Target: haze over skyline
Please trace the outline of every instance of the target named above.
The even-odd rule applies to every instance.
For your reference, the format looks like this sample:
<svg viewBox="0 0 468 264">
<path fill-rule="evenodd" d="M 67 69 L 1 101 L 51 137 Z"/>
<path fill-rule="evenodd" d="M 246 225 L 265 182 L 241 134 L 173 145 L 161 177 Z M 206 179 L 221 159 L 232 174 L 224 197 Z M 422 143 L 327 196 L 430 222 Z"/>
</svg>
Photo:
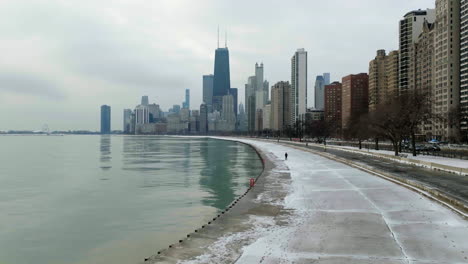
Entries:
<svg viewBox="0 0 468 264">
<path fill-rule="evenodd" d="M 106 103 L 112 107 L 112 129 L 122 129 L 122 112 L 124 108 L 132 108 L 139 103 L 142 95 L 148 95 L 151 103 L 157 103 L 166 111 L 174 104 L 182 104 L 186 88 L 191 89 L 191 108 L 197 110 L 202 100 L 202 75 L 214 73 L 214 52 L 217 46 L 217 27 L 220 26 L 220 46 L 224 46 L 224 32 L 227 31 L 231 73 L 231 86 L 239 88 L 239 103 L 244 101 L 244 85 L 255 69 L 255 62 L 264 62 L 266 79 L 273 85 L 279 80 L 290 81 L 290 59 L 298 47 L 308 50 L 308 86 L 309 102 L 312 107 L 315 76 L 327 72 L 331 72 L 331 81 L 340 80 L 345 75 L 368 71 L 368 64 L 378 49 L 393 50 L 398 49 L 398 22 L 408 10 L 434 8 L 434 0 L 331 0 L 319 3 L 310 1 L 211 1 L 87 1 L 72 2 L 62 1 L 33 1 L 13 0 L 0 2 L 0 14 L 3 18 L 0 27 L 0 113 L 0 130 L 17 129 L 37 130 L 47 123 L 51 130 L 99 130 L 100 106 Z"/>
</svg>

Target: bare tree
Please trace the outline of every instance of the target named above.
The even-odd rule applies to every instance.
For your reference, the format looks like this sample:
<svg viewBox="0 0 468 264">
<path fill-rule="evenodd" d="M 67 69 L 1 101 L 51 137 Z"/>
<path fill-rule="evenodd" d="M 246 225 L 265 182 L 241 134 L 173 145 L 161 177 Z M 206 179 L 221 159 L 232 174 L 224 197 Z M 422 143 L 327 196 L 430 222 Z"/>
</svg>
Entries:
<svg viewBox="0 0 468 264">
<path fill-rule="evenodd" d="M 378 136 L 380 135 L 390 140 L 392 143 L 396 157 L 400 151 L 401 153 L 401 143 L 404 138 L 408 136 L 410 137 L 414 156 L 416 156 L 416 135 L 422 125 L 438 117 L 433 114 L 431 110 L 431 105 L 429 95 L 416 92 L 409 92 L 398 96 L 378 105 L 375 111 L 370 115 L 369 122 L 372 129 Z"/>
<path fill-rule="evenodd" d="M 324 120 L 315 120 L 310 123 L 310 136 L 316 138 L 320 141 L 324 143 L 324 145 L 326 145 L 327 139 L 336 134 L 339 133 L 339 126 L 340 125 L 335 122 Z"/>
<path fill-rule="evenodd" d="M 349 121 L 346 129 L 344 132 L 344 139 L 358 140 L 359 145 L 359 149 L 362 149 L 362 141 L 370 138 L 371 134 L 369 130 L 370 125 L 369 122 L 369 117 L 367 113 L 365 113 L 358 116 L 353 116 Z"/>
<path fill-rule="evenodd" d="M 393 147 L 396 157 L 399 153 L 399 145 L 405 133 L 406 129 L 404 119 L 401 117 L 402 107 L 400 100 L 396 99 L 392 99 L 387 102 L 377 105 L 376 109 L 369 116 L 369 124 L 376 133 L 388 139 L 392 142 Z"/>
<path fill-rule="evenodd" d="M 416 91 L 399 97 L 399 99 L 402 104 L 402 116 L 403 120 L 406 124 L 408 130 L 407 132 L 411 138 L 413 156 L 417 156 L 416 149 L 416 134 L 421 126 L 435 117 L 432 113 L 431 108 L 430 99 L 427 94 L 423 94 Z"/>
</svg>

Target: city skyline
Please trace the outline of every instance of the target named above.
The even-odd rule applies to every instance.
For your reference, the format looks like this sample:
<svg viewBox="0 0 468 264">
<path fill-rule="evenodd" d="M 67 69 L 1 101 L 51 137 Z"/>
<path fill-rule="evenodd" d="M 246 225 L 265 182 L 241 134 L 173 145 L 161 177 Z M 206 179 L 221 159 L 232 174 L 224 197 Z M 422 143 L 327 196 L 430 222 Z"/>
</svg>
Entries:
<svg viewBox="0 0 468 264">
<path fill-rule="evenodd" d="M 186 8 L 184 3 L 152 3 L 144 6 L 138 1 L 116 4 L 112 8 L 100 2 L 69 4 L 46 1 L 33 3 L 20 1 L 0 3 L 0 12 L 7 18 L 14 15 L 12 22 L 2 25 L 1 48 L 7 52 L 0 66 L 0 108 L 14 115 L 2 115 L 0 130 L 17 129 L 28 129 L 35 130 L 47 123 L 52 130 L 84 129 L 99 130 L 99 121 L 96 117 L 98 106 L 105 104 L 111 105 L 114 113 L 118 113 L 137 104 L 141 95 L 148 95 L 166 111 L 174 104 L 180 103 L 184 98 L 185 89 L 191 89 L 191 106 L 199 106 L 202 101 L 202 82 L 199 76 L 212 72 L 214 55 L 213 51 L 216 47 L 216 28 L 219 23 L 221 33 L 228 32 L 231 64 L 231 87 L 244 87 L 245 79 L 250 76 L 252 62 L 261 61 L 267 66 L 265 74 L 271 85 L 278 81 L 290 79 L 289 64 L 291 52 L 299 48 L 305 48 L 309 54 L 308 106 L 312 106 L 314 79 L 309 77 L 332 71 L 334 79 L 355 72 L 367 72 L 368 58 L 373 57 L 377 49 L 393 50 L 398 48 L 398 22 L 408 11 L 435 7 L 433 1 L 382 1 L 377 4 L 372 1 L 333 1 L 321 4 L 292 5 L 280 2 L 271 11 L 280 10 L 284 11 L 280 17 L 270 18 L 268 13 L 252 19 L 249 14 L 262 9 L 262 3 L 254 3 L 249 12 L 239 12 L 240 3 L 216 2 L 204 2 L 193 8 Z M 334 37 L 313 38 L 311 32 L 322 32 L 334 30 L 337 37 L 344 38 L 353 36 L 350 43 L 337 43 Z M 156 10 L 163 10 L 161 17 L 153 20 L 133 19 Z M 121 129 L 122 114 L 114 114 L 112 118 L 112 129 Z M 318 23 L 337 11 L 342 12 L 342 16 L 329 23 Z M 184 13 L 183 20 L 171 18 L 170 14 L 175 11 Z M 291 19 L 290 14 L 308 7 L 311 12 L 303 12 Z M 242 88 L 239 92 L 238 103 L 246 104 Z M 164 40 L 156 36 L 166 32 Z M 80 33 L 76 36 L 70 34 L 71 30 Z M 256 44 L 254 48 L 250 43 L 253 39 Z M 376 39 L 374 32 L 381 32 Z M 183 28 L 183 34 L 175 33 Z M 221 14 L 230 13 L 221 19 Z M 162 27 L 153 27 L 160 22 Z M 353 6 L 353 12 L 347 12 Z"/>
</svg>

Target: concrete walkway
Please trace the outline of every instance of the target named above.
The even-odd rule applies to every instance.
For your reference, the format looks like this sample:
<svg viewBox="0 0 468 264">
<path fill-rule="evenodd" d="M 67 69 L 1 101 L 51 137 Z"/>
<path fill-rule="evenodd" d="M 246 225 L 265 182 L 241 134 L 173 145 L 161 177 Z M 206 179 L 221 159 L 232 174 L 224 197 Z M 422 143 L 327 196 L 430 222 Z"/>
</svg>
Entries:
<svg viewBox="0 0 468 264">
<path fill-rule="evenodd" d="M 308 152 L 281 145 L 259 141 L 241 139 L 250 144 L 283 160 L 285 151 L 290 155 L 285 162 L 291 175 L 291 183 L 289 192 L 284 202 L 285 209 L 292 211 L 288 224 L 272 228 L 253 243 L 243 248 L 243 253 L 236 263 L 392 263 L 419 263 L 468 263 L 468 223 L 459 216 L 441 205 L 401 186 L 345 165 Z"/>
</svg>

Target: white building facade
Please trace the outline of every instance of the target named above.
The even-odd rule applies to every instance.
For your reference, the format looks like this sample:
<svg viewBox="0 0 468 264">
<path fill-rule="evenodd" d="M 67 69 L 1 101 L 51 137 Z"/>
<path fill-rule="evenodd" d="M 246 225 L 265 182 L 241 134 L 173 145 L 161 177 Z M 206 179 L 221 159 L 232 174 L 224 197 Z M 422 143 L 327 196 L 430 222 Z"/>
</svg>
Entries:
<svg viewBox="0 0 468 264">
<path fill-rule="evenodd" d="M 291 103 L 291 112 L 290 110 L 291 118 L 291 126 L 299 119 L 299 116 L 305 114 L 307 111 L 307 84 L 308 80 L 307 73 L 307 51 L 302 48 L 297 50 L 291 60 L 291 98 L 290 96 Z"/>
</svg>

